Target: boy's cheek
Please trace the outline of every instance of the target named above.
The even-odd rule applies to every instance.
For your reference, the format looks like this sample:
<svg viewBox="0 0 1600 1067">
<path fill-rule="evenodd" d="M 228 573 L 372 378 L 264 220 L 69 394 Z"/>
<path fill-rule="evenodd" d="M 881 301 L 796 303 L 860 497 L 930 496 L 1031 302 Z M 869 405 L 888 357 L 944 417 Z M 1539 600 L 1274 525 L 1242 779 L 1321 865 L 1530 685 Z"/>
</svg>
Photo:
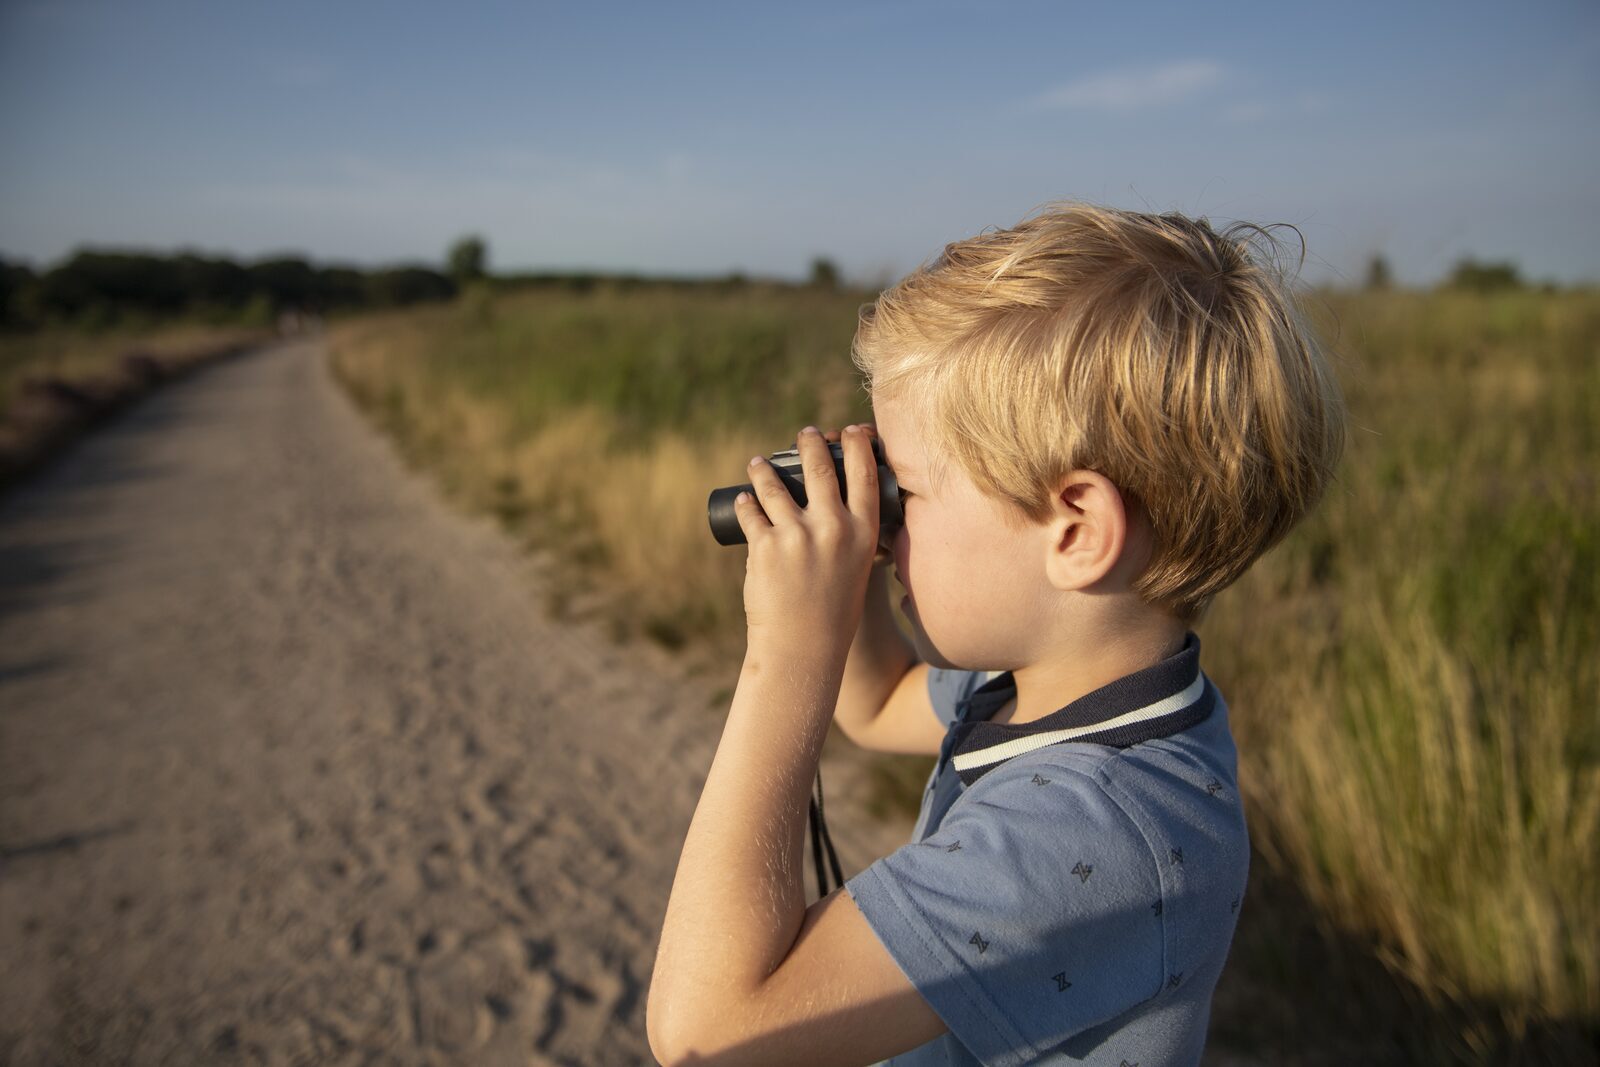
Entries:
<svg viewBox="0 0 1600 1067">
<path fill-rule="evenodd" d="M 908 565 L 909 551 L 909 542 L 903 530 L 896 535 L 891 547 L 891 555 L 897 579 L 909 590 L 910 586 L 910 578 Z"/>
</svg>

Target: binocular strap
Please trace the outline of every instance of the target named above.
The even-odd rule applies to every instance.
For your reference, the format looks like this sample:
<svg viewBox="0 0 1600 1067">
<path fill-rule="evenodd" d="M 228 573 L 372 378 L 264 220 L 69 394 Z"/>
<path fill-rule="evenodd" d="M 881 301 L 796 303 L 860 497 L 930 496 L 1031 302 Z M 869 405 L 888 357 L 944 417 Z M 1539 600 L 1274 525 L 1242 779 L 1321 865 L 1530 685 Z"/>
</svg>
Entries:
<svg viewBox="0 0 1600 1067">
<path fill-rule="evenodd" d="M 825 842 L 836 889 L 844 884 L 841 867 L 823 817 L 823 803 L 822 780 L 819 766 L 817 774 L 815 794 L 810 803 L 809 822 L 812 842 L 813 866 L 818 882 L 819 900 L 829 892 L 822 861 L 822 847 Z"/>
</svg>

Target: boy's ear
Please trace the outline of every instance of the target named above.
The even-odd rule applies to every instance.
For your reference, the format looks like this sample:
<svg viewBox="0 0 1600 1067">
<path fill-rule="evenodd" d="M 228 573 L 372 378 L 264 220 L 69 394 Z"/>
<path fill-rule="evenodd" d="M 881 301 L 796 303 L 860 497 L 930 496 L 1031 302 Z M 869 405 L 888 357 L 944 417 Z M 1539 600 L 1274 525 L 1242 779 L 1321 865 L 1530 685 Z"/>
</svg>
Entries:
<svg viewBox="0 0 1600 1067">
<path fill-rule="evenodd" d="M 1129 542 L 1130 517 L 1121 494 L 1110 480 L 1095 471 L 1074 470 L 1062 478 L 1052 499 L 1052 514 L 1047 523 L 1050 537 L 1046 562 L 1046 576 L 1053 586 L 1063 591 L 1088 589 L 1127 568 L 1118 568 Z"/>
</svg>

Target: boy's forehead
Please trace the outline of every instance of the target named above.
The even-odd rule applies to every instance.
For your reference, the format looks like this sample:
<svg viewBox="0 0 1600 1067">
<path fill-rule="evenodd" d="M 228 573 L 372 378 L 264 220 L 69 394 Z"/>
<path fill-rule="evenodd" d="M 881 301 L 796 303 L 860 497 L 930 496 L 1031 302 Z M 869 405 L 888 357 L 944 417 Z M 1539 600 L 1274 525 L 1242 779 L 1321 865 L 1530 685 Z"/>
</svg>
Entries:
<svg viewBox="0 0 1600 1067">
<path fill-rule="evenodd" d="M 903 406 L 874 394 L 873 407 L 876 427 L 887 459 L 891 467 L 897 470 L 914 468 L 912 461 L 921 445 L 910 422 L 902 423 L 900 417 L 903 411 Z"/>
<path fill-rule="evenodd" d="M 915 465 L 911 462 L 914 454 L 913 443 L 897 429 L 885 429 L 880 421 L 877 426 L 885 457 L 891 469 L 897 472 L 905 472 L 915 469 Z"/>
<path fill-rule="evenodd" d="M 921 479 L 923 475 L 923 466 L 920 461 L 924 455 L 920 450 L 920 441 L 902 434 L 892 436 L 886 433 L 881 435 L 885 459 L 889 467 L 898 478 L 911 477 Z"/>
</svg>

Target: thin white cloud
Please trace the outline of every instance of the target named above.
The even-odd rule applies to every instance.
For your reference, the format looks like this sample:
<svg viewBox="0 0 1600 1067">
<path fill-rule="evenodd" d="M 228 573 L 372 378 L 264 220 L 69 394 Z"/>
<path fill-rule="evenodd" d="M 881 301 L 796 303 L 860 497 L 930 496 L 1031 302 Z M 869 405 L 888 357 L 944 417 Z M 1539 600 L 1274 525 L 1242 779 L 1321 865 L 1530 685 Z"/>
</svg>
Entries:
<svg viewBox="0 0 1600 1067">
<path fill-rule="evenodd" d="M 1173 104 L 1220 84 L 1228 73 L 1221 64 L 1207 60 L 1187 60 L 1160 65 L 1122 68 L 1090 75 L 1049 90 L 1035 100 L 1038 105 L 1047 108 L 1122 111 Z"/>
</svg>

